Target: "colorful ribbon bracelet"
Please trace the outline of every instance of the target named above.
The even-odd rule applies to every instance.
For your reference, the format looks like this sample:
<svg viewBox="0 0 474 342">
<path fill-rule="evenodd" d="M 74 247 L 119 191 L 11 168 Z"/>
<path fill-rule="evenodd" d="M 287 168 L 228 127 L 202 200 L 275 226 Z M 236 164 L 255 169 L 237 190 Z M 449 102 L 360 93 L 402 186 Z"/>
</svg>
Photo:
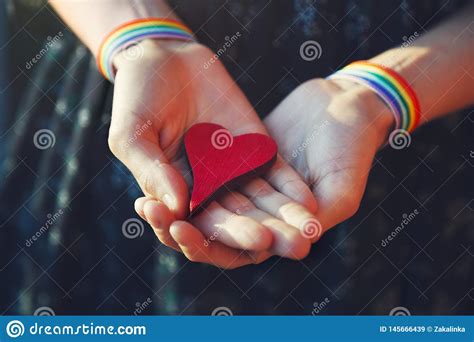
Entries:
<svg viewBox="0 0 474 342">
<path fill-rule="evenodd" d="M 192 31 L 183 24 L 175 20 L 160 18 L 145 18 L 127 22 L 118 27 L 108 34 L 101 44 L 97 58 L 97 63 L 99 70 L 106 78 L 112 82 L 114 81 L 115 73 L 113 62 L 113 58 L 117 53 L 134 45 L 140 41 L 148 38 L 159 39 L 172 39 L 186 41 L 193 41 L 194 37 Z"/>
<path fill-rule="evenodd" d="M 418 98 L 409 83 L 394 71 L 382 65 L 377 64 L 365 61 L 357 61 L 348 65 L 342 69 L 329 76 L 328 79 L 344 79 L 353 81 L 366 86 L 371 89 L 387 104 L 394 116 L 397 130 L 403 130 L 410 133 L 418 126 L 421 113 Z"/>
</svg>

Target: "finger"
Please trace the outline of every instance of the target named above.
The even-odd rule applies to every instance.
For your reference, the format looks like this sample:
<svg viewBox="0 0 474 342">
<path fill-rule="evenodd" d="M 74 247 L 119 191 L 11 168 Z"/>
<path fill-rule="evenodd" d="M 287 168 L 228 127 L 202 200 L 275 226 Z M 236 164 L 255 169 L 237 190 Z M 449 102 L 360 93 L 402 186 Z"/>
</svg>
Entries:
<svg viewBox="0 0 474 342">
<path fill-rule="evenodd" d="M 189 223 L 184 221 L 175 221 L 171 226 L 170 231 L 172 236 L 179 245 L 184 254 L 190 261 L 206 263 L 225 269 L 231 269 L 254 263 L 254 260 L 244 251 L 231 248 L 217 241 L 210 244 L 204 244 L 205 238 L 203 234 Z"/>
<path fill-rule="evenodd" d="M 306 238 L 298 229 L 280 220 L 257 208 L 244 196 L 238 193 L 232 193 L 220 199 L 220 203 L 231 212 L 235 212 L 253 219 L 269 229 L 273 235 L 273 243 L 270 249 L 270 253 L 284 257 L 295 259 L 301 259 L 307 256 L 310 250 L 311 246 L 310 240 Z M 267 254 L 266 258 L 270 257 Z"/>
<path fill-rule="evenodd" d="M 212 202 L 206 209 L 191 220 L 192 224 L 200 229 L 203 234 L 207 237 L 209 241 L 219 241 L 230 247 L 243 250 L 262 251 L 268 249 L 272 243 L 272 233 L 265 227 L 251 218 L 233 213 L 223 207 L 216 202 Z"/>
<path fill-rule="evenodd" d="M 311 212 L 316 212 L 317 208 L 317 203 L 312 192 L 308 185 L 304 182 L 302 178 L 291 166 L 286 163 L 282 157 L 278 154 L 278 158 L 272 168 L 265 174 L 265 178 L 276 190 L 304 206 Z"/>
<path fill-rule="evenodd" d="M 357 212 L 366 185 L 368 173 L 360 170 L 350 169 L 340 171 L 328 175 L 318 181 L 315 185 L 313 190 L 318 201 L 319 209 L 318 207 L 317 217 L 322 227 L 323 232 L 351 217 Z"/>
<path fill-rule="evenodd" d="M 134 207 L 135 210 L 140 217 L 146 221 L 146 218 L 144 212 L 144 205 L 148 200 L 152 200 L 150 198 L 146 197 L 140 197 L 135 200 Z"/>
<path fill-rule="evenodd" d="M 173 216 L 167 207 L 162 203 L 158 201 L 154 200 L 149 200 L 144 203 L 143 212 L 146 219 L 153 229 L 155 234 L 161 242 L 165 245 L 178 251 L 181 251 L 178 245 L 174 240 L 171 235 L 169 231 L 170 226 L 173 221 Z"/>
<path fill-rule="evenodd" d="M 225 121 L 220 123 L 229 128 L 232 134 L 237 135 L 248 133 L 250 132 L 268 135 L 268 132 L 251 105 L 241 91 L 237 91 L 241 96 L 233 96 L 230 98 L 225 97 L 221 100 L 225 102 L 220 106 L 226 110 L 222 114 Z M 299 174 L 294 170 L 278 155 L 276 163 L 268 173 L 267 178 L 274 185 L 276 189 L 280 191 L 296 201 L 307 207 L 310 211 L 314 212 L 317 206 L 316 201 L 310 189 L 304 182 Z M 241 112 L 240 108 L 247 108 L 245 112 Z M 234 115 L 237 110 L 241 115 Z"/>
<path fill-rule="evenodd" d="M 283 221 L 304 233 L 304 230 L 308 223 L 316 220 L 315 215 L 302 205 L 277 191 L 267 182 L 261 178 L 257 178 L 247 183 L 241 190 L 259 209 L 266 212 L 270 215 Z M 314 241 L 319 238 L 318 234 L 311 234 L 311 236 L 305 236 Z"/>
<path fill-rule="evenodd" d="M 148 133 L 148 135 L 145 139 L 145 133 L 137 136 L 135 122 L 130 119 L 123 118 L 126 114 L 118 113 L 113 115 L 109 135 L 109 146 L 114 155 L 124 163 L 134 176 L 145 195 L 163 201 L 177 217 L 185 217 L 188 209 L 188 189 L 184 179 L 180 173 L 169 162 L 159 145 L 158 138 L 155 134 Z M 151 126 L 148 130 L 152 130 Z"/>
<path fill-rule="evenodd" d="M 260 252 L 247 252 L 249 256 L 253 259 L 253 263 L 256 264 L 260 264 L 262 263 L 274 255 L 272 252 L 268 251 L 262 251 Z"/>
</svg>

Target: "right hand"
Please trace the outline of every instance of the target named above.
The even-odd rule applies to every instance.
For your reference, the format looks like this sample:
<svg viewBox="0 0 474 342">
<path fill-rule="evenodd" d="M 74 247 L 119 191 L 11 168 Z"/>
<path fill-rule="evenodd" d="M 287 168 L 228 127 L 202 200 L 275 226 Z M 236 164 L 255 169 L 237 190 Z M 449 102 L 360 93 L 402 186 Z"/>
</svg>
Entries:
<svg viewBox="0 0 474 342">
<path fill-rule="evenodd" d="M 318 204 L 317 218 L 318 226 L 313 242 L 317 241 L 326 231 L 352 216 L 358 209 L 367 184 L 367 179 L 377 150 L 383 145 L 394 122 L 393 116 L 388 108 L 371 89 L 350 81 L 338 80 L 315 79 L 306 82 L 298 87 L 281 102 L 265 120 L 266 126 L 279 145 L 281 153 L 312 187 L 313 192 Z"/>
<path fill-rule="evenodd" d="M 144 40 L 136 46 L 117 55 L 114 63 L 117 68 L 109 143 L 112 152 L 130 169 L 145 195 L 137 200 L 135 207 L 138 214 L 150 223 L 161 242 L 183 253 L 192 261 L 204 262 L 225 268 L 231 268 L 261 261 L 273 254 L 296 259 L 304 258 L 310 250 L 310 241 L 299 232 L 305 221 L 312 219 L 316 208 L 316 202 L 310 190 L 297 173 L 280 158 L 274 166 L 264 177 L 253 180 L 209 205 L 204 211 L 188 222 L 183 220 L 187 218 L 189 203 L 189 186 L 192 180 L 191 171 L 186 161 L 181 138 L 194 123 L 209 122 L 225 126 L 234 136 L 251 132 L 268 134 L 251 105 L 210 49 L 196 43 Z M 137 51 L 141 58 L 136 59 L 129 57 Z M 210 60 L 215 61 L 207 68 L 203 66 Z M 209 240 L 212 235 L 216 241 Z"/>
</svg>

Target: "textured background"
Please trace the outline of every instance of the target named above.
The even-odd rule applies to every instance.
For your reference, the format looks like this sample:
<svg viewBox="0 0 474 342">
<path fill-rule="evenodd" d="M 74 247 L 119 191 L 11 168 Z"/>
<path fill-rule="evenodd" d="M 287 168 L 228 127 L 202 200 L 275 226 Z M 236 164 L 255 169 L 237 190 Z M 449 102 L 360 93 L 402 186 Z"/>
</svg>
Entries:
<svg viewBox="0 0 474 342">
<path fill-rule="evenodd" d="M 473 192 L 473 110 L 469 109 L 423 127 L 415 134 L 409 147 L 399 151 L 387 149 L 377 155 L 360 210 L 354 217 L 332 230 L 315 246 L 307 259 L 298 263 L 274 257 L 261 265 L 228 271 L 191 263 L 159 244 L 149 228 L 137 239 L 128 239 L 121 233 L 125 220 L 137 217 L 133 210 L 133 199 L 141 193 L 128 171 L 111 155 L 106 145 L 112 87 L 99 76 L 88 53 L 44 1 L 1 1 L 0 20 L 0 69 L 6 65 L 7 74 L 0 72 L 0 280 L 0 314 L 31 314 L 38 310 L 58 314 L 133 314 L 142 307 L 142 314 L 211 314 L 214 309 L 223 307 L 235 314 L 388 314 L 393 309 L 419 314 L 472 314 L 474 305 Z M 200 40 L 217 50 L 237 31 L 243 35 L 221 59 L 262 116 L 268 112 L 301 82 L 314 77 L 323 77 L 352 60 L 367 58 L 424 31 L 458 9 L 466 1 L 270 1 L 193 1 L 173 1 L 175 9 L 196 32 Z M 304 61 L 299 54 L 300 45 L 311 38 L 322 46 L 322 57 L 311 62 Z M 380 242 L 399 226 L 404 216 L 417 209 L 419 213 L 387 247 Z M 51 130 L 55 143 L 49 149 L 37 149 L 33 136 L 41 129 Z M 25 65 L 61 32 L 62 37 L 29 69 Z M 46 225 L 49 216 L 54 222 L 31 247 L 25 241 Z M 1 17 L 8 10 L 8 21 Z"/>
</svg>

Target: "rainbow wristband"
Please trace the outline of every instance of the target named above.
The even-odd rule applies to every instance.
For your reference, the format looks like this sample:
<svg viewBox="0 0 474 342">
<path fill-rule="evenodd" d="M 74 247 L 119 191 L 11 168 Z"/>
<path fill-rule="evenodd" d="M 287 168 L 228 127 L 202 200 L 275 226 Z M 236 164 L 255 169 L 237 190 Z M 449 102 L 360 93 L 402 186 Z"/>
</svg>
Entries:
<svg viewBox="0 0 474 342">
<path fill-rule="evenodd" d="M 418 126 L 421 114 L 419 102 L 415 93 L 409 84 L 396 72 L 384 66 L 364 61 L 357 61 L 348 65 L 342 69 L 329 76 L 328 79 L 345 79 L 353 81 L 366 86 L 374 91 L 387 105 L 394 115 L 396 124 L 395 129 L 402 130 L 410 133 Z"/>
<path fill-rule="evenodd" d="M 97 62 L 99 70 L 106 78 L 112 82 L 114 81 L 115 73 L 114 67 L 112 62 L 114 57 L 117 53 L 134 45 L 138 42 L 147 38 L 160 39 L 173 39 L 187 41 L 193 41 L 194 37 L 192 31 L 183 24 L 175 20 L 159 18 L 145 18 L 127 22 L 118 27 L 108 34 L 101 44 L 97 58 Z"/>
</svg>

